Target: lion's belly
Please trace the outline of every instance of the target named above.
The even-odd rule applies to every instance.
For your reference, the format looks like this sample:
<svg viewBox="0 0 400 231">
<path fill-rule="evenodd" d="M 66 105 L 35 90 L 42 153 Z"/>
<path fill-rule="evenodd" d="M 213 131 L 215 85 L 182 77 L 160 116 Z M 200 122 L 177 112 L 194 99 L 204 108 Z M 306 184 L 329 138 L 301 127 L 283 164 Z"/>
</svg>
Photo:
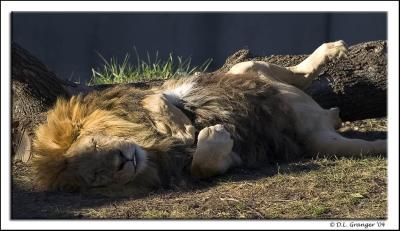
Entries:
<svg viewBox="0 0 400 231">
<path fill-rule="evenodd" d="M 312 132 L 318 130 L 330 130 L 334 129 L 332 121 L 332 112 L 329 110 L 325 110 L 316 102 L 308 95 L 299 89 L 293 86 L 283 83 L 277 82 L 273 84 L 278 90 L 280 97 L 292 110 L 295 117 L 296 127 L 295 127 L 297 132 L 300 136 L 304 137 L 308 136 Z"/>
</svg>

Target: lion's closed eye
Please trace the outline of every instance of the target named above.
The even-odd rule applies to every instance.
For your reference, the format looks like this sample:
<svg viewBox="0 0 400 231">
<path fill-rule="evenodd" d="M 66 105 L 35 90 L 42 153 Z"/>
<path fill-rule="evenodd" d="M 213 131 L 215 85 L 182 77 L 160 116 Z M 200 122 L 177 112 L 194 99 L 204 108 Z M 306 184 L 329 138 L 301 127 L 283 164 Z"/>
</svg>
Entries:
<svg viewBox="0 0 400 231">
<path fill-rule="evenodd" d="M 91 184 L 91 186 L 97 187 L 100 186 L 104 186 L 108 184 L 112 181 L 111 172 L 110 172 L 106 170 L 99 170 L 94 172 Z"/>
</svg>

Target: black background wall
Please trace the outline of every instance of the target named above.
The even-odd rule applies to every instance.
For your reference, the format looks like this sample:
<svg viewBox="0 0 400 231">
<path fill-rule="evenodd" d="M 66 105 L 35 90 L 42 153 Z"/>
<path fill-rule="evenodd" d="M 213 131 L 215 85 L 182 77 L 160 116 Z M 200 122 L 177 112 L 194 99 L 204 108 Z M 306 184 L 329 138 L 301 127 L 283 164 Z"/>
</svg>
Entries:
<svg viewBox="0 0 400 231">
<path fill-rule="evenodd" d="M 222 65 L 227 56 L 241 48 L 248 48 L 253 52 L 260 55 L 283 54 L 308 54 L 323 42 L 344 39 L 349 45 L 370 40 L 385 40 L 387 36 L 387 24 L 386 13 L 382 12 L 364 13 L 273 13 L 269 12 L 261 13 L 137 13 L 41 13 L 13 12 L 12 17 L 12 40 L 18 43 L 39 58 L 62 78 L 77 80 L 85 82 L 91 74 L 91 68 L 101 66 L 102 62 L 96 51 L 108 59 L 115 56 L 121 60 L 127 52 L 134 55 L 134 45 L 143 58 L 148 51 L 153 57 L 157 50 L 161 58 L 166 57 L 171 52 L 180 56 L 187 57 L 192 56 L 192 64 L 200 64 L 210 57 L 214 60 L 209 70 L 216 69 Z"/>
</svg>

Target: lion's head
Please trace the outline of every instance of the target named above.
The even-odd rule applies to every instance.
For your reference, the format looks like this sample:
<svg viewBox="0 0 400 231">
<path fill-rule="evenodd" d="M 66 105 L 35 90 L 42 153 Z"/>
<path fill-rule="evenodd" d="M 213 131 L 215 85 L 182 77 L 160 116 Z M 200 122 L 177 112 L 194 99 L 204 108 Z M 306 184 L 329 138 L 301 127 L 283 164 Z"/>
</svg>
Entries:
<svg viewBox="0 0 400 231">
<path fill-rule="evenodd" d="M 134 133 L 143 130 L 139 125 L 123 119 L 108 111 L 99 109 L 84 103 L 82 96 L 74 96 L 69 101 L 62 99 L 58 100 L 54 108 L 48 114 L 47 122 L 41 125 L 37 130 L 33 145 L 34 156 L 33 163 L 39 185 L 46 189 L 54 190 L 56 189 L 71 190 L 84 187 L 97 187 L 113 185 L 122 185 L 132 181 L 147 168 L 147 152 L 138 145 L 143 137 Z"/>
</svg>

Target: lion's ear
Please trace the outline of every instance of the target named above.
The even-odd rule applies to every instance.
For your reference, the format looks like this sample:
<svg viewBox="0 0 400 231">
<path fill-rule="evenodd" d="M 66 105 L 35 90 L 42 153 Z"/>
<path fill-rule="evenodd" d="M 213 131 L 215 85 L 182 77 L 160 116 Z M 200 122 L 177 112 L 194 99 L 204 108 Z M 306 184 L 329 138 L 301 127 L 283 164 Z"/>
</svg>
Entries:
<svg viewBox="0 0 400 231">
<path fill-rule="evenodd" d="M 86 108 L 81 103 L 80 97 L 72 97 L 70 101 L 67 101 L 63 99 L 58 100 L 53 110 L 49 111 L 47 122 L 38 127 L 33 142 L 33 166 L 36 170 L 39 183 L 45 187 L 49 187 L 58 180 L 57 179 L 67 166 L 67 158 L 65 155 L 66 152 L 79 135 L 81 128 L 81 122 L 86 114 Z"/>
</svg>

